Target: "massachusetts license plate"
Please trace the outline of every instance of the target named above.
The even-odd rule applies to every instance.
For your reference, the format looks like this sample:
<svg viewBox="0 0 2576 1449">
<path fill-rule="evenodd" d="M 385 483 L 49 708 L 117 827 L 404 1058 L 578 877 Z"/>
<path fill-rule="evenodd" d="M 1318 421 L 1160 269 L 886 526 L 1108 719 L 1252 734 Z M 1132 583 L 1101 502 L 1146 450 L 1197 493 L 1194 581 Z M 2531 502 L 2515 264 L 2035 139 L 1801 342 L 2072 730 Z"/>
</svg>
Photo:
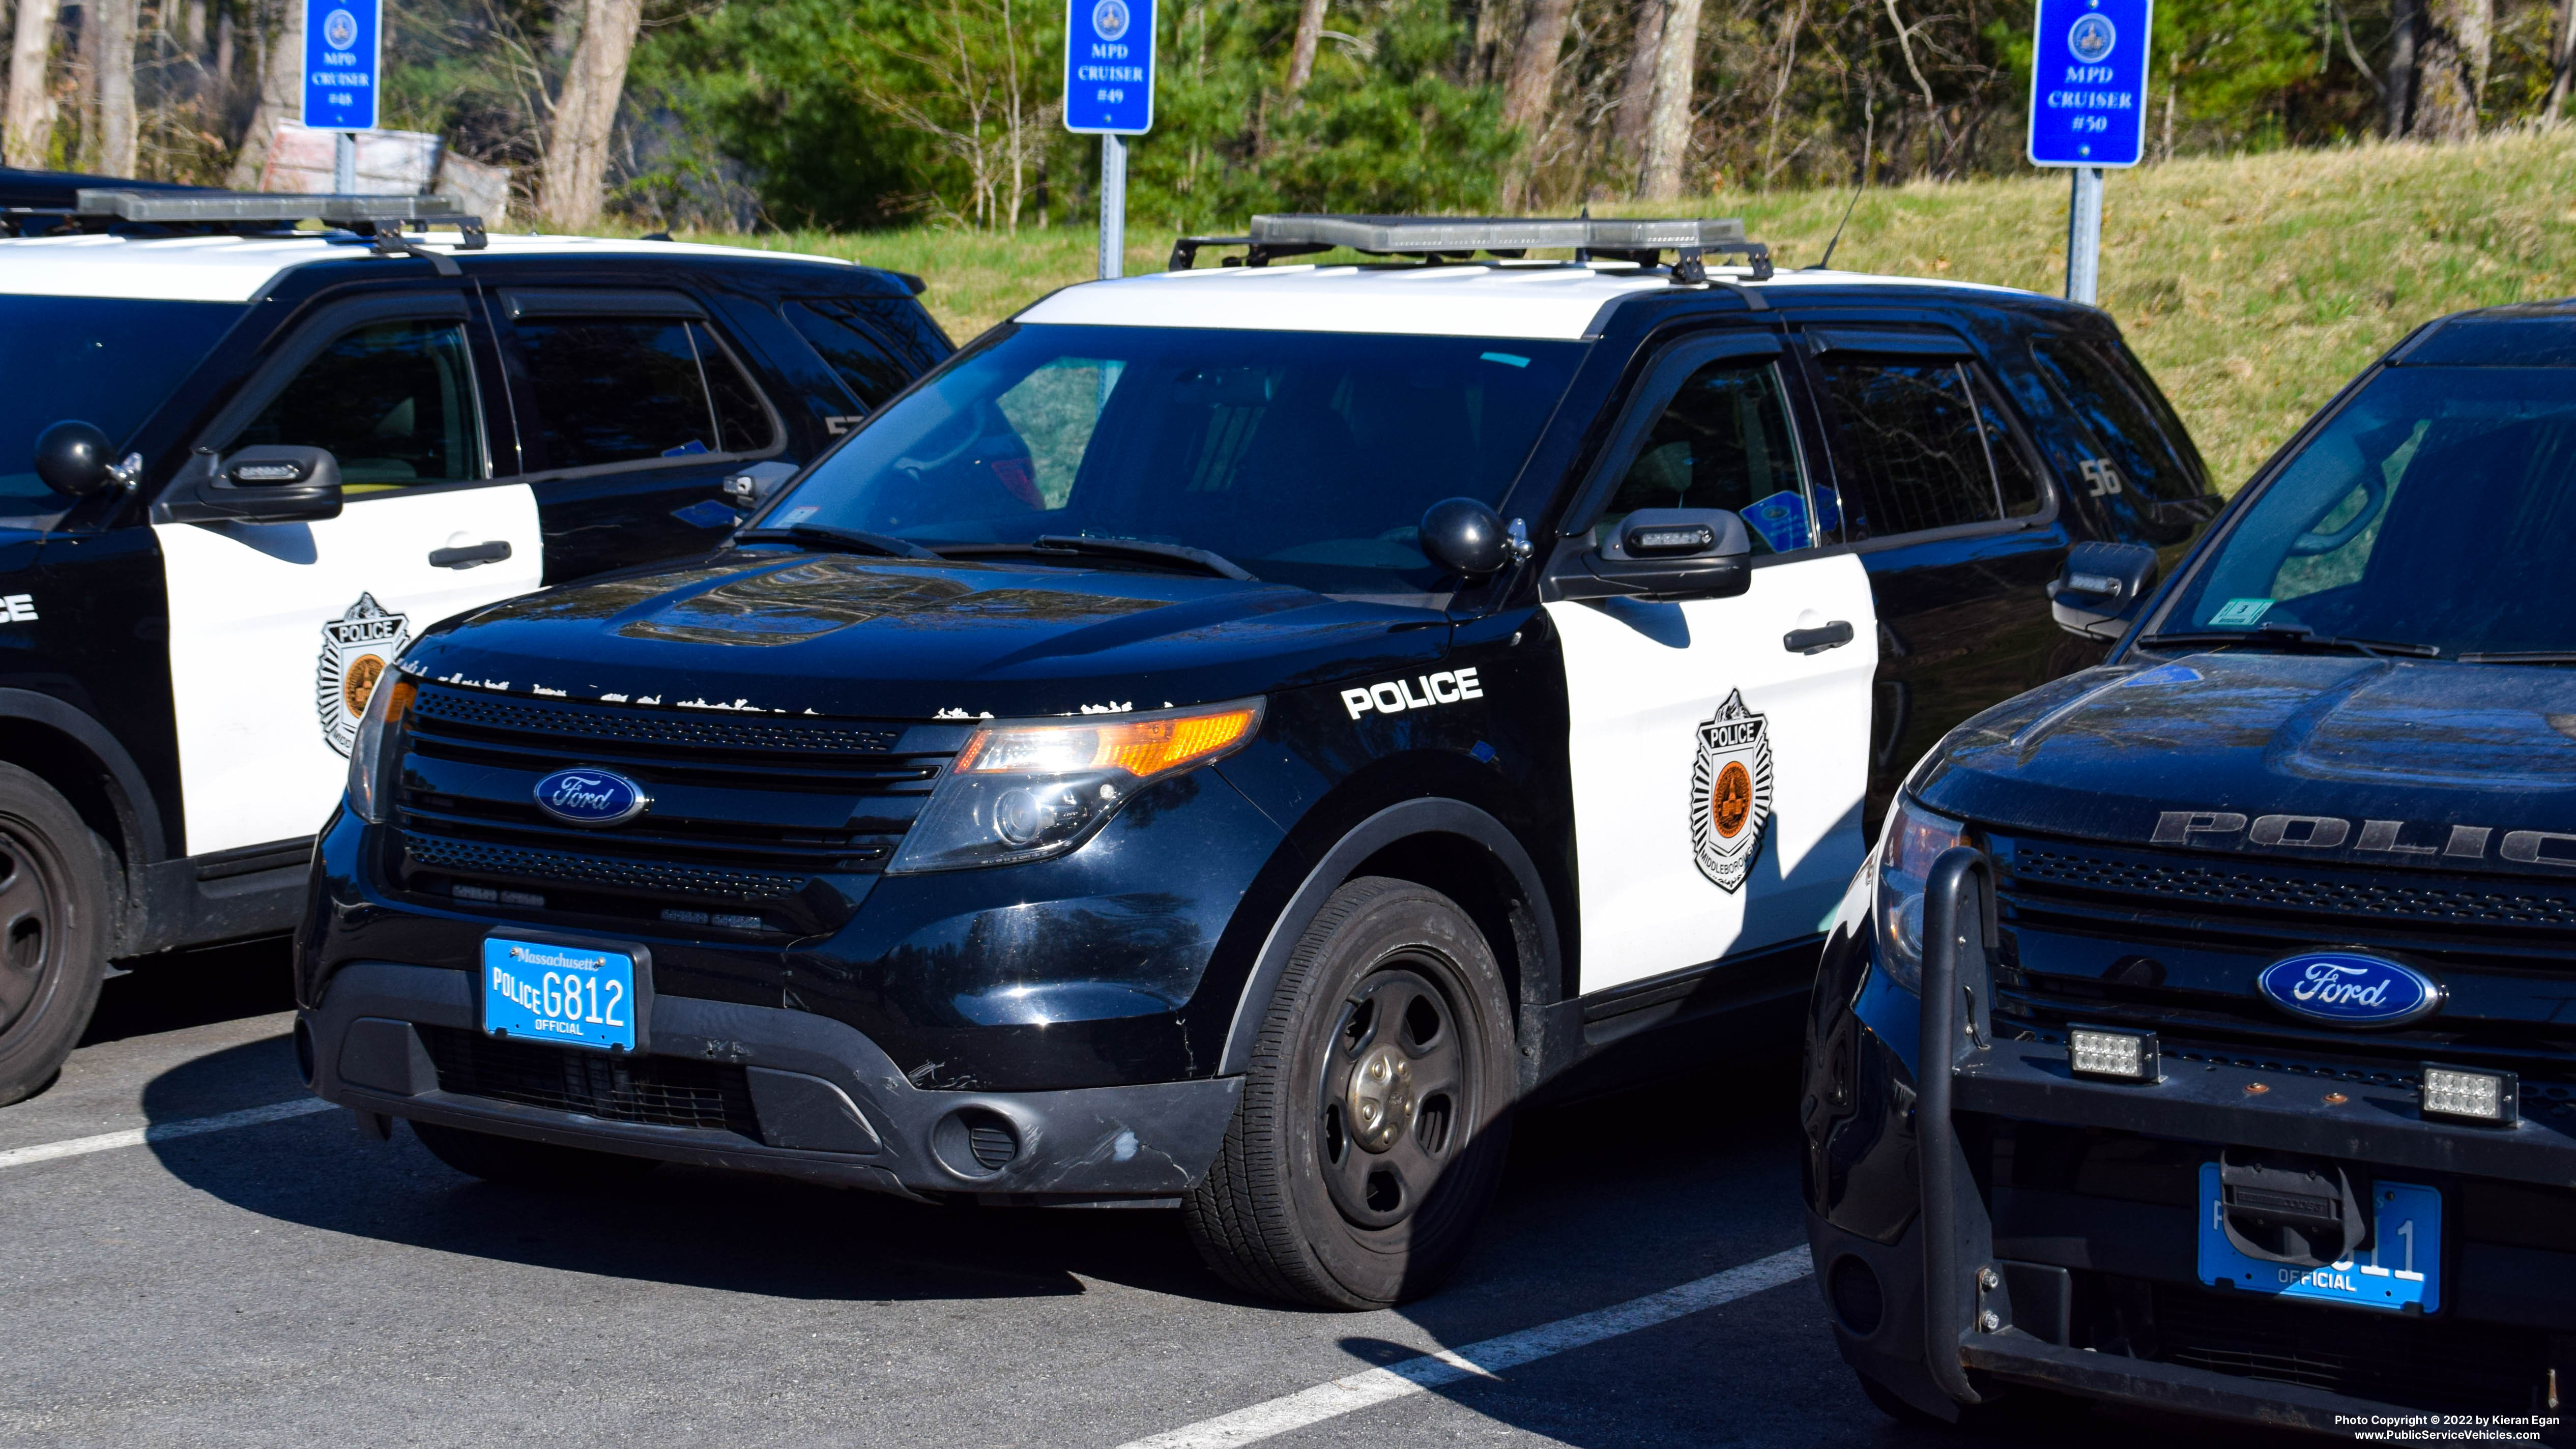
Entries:
<svg viewBox="0 0 2576 1449">
<path fill-rule="evenodd" d="M 2200 1166 L 2200 1194 L 2203 1204 L 2198 1237 L 2198 1274 L 2205 1284 L 2228 1283 L 2238 1290 L 2394 1312 L 2411 1304 L 2430 1314 L 2440 1308 L 2441 1198 L 2436 1188 L 2379 1180 L 2373 1189 L 2374 1247 L 2352 1259 L 2309 1270 L 2253 1258 L 2235 1248 L 2221 1226 L 2223 1206 L 2218 1163 Z"/>
<path fill-rule="evenodd" d="M 482 1019 L 486 1033 L 602 1050 L 636 1048 L 636 965 L 633 956 L 617 951 L 490 936 L 483 942 Z"/>
</svg>

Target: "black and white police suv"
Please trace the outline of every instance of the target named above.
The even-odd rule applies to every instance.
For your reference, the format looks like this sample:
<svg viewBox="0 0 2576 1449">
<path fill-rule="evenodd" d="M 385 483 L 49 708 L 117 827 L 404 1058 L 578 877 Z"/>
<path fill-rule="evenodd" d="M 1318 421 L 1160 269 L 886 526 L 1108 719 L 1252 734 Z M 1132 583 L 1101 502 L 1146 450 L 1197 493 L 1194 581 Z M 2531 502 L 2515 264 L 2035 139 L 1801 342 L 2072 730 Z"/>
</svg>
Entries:
<svg viewBox="0 0 2576 1449">
<path fill-rule="evenodd" d="M 1394 265 L 1187 268 L 1059 291 L 989 333 L 856 431 L 713 554 L 533 597 L 422 634 L 358 730 L 346 804 L 323 835 L 297 961 L 302 1055 L 318 1092 L 486 1177 L 563 1181 L 674 1160 L 778 1172 L 935 1199 L 1179 1206 L 1217 1270 L 1245 1289 L 1323 1305 L 1373 1306 L 1424 1290 L 1454 1258 L 1494 1179 L 1510 1103 L 1649 1029 L 1699 1017 L 1789 1036 L 1825 930 L 1866 847 L 1867 800 L 1914 741 L 2100 652 L 2063 648 L 2044 594 L 2078 539 L 2177 548 L 2214 509 L 2192 446 L 2101 313 L 2020 292 L 1833 273 L 1774 273 L 1737 224 L 1262 218 L 1250 261 L 1353 243 Z M 1465 260 L 1535 246 L 1583 247 L 1584 261 Z"/>
<path fill-rule="evenodd" d="M 2372 1425 L 2459 1426 L 2458 1438 L 2567 1441 L 2567 1395 L 2576 1394 L 2576 971 L 2576 585 L 2565 529 L 2576 504 L 2576 302 L 2463 313 L 2416 332 L 2331 403 L 2243 493 L 2161 593 L 2138 598 L 2152 561 L 2119 545 L 2083 545 L 2060 606 L 2071 628 L 2130 634 L 2111 661 L 1990 711 L 1954 733 L 1915 770 L 1823 956 L 1809 1029 L 1806 1116 L 1810 1237 L 1843 1354 L 1891 1413 L 1968 1420 L 2062 1406 L 2061 1392 L 2345 1435 Z"/>
<path fill-rule="evenodd" d="M 81 1034 L 109 958 L 292 927 L 316 830 L 331 811 L 369 689 L 406 642 L 436 620 L 557 582 L 708 549 L 771 487 L 951 349 L 901 276 L 835 262 L 665 243 L 486 237 L 468 217 L 456 233 L 401 230 L 453 205 L 434 198 L 329 198 L 83 190 L 71 206 L 0 210 L 0 822 L 0 1104 L 42 1087 Z M 345 225 L 328 233 L 290 231 L 300 217 Z"/>
</svg>

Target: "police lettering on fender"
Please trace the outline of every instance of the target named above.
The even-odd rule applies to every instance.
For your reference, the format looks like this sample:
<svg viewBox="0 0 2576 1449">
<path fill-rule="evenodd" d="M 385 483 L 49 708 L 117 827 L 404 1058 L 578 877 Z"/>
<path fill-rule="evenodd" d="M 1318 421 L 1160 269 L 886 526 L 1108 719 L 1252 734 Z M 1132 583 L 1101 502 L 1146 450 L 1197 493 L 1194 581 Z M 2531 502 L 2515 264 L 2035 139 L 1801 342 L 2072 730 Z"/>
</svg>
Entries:
<svg viewBox="0 0 2576 1449">
<path fill-rule="evenodd" d="M 1372 711 L 1386 715 L 1484 697 L 1476 667 L 1455 670 L 1435 672 L 1411 680 L 1382 682 L 1363 688 L 1344 689 L 1340 695 L 1352 721 Z"/>
</svg>

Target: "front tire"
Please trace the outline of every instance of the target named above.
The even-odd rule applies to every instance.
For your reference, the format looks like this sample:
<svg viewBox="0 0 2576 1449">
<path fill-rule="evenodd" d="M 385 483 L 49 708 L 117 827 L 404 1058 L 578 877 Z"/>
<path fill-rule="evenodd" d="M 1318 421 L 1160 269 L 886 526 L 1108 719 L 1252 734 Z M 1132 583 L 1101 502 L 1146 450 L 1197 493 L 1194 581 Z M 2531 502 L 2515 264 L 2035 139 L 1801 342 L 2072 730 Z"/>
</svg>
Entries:
<svg viewBox="0 0 2576 1449">
<path fill-rule="evenodd" d="M 0 1107 L 31 1097 L 51 1083 L 79 1040 L 94 1011 L 106 973 L 109 907 L 115 896 L 108 848 L 61 795 L 37 776 L 18 767 L 0 763 Z"/>
<path fill-rule="evenodd" d="M 660 1165 L 657 1160 L 555 1145 L 417 1121 L 411 1127 L 424 1146 L 444 1164 L 468 1175 L 501 1185 L 544 1192 L 575 1192 L 600 1190 L 629 1182 Z"/>
<path fill-rule="evenodd" d="M 1455 1267 L 1495 1186 L 1507 1144 L 1513 1036 L 1510 1006 L 1492 950 L 1467 914 L 1439 892 L 1400 880 L 1362 877 L 1337 889 L 1300 941 L 1269 1003 L 1234 1120 L 1208 1176 L 1184 1199 L 1184 1220 L 1205 1261 L 1227 1283 L 1249 1293 L 1325 1308 L 1372 1310 L 1427 1294 Z"/>
</svg>

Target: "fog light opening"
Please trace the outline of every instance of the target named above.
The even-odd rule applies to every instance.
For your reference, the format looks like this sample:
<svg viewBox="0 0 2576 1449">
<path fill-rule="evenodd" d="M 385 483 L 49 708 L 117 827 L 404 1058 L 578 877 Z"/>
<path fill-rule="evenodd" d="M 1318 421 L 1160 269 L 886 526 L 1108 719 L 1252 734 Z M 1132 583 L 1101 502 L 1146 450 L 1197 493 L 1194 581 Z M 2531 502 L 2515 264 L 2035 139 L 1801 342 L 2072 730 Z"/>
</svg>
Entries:
<svg viewBox="0 0 2576 1449">
<path fill-rule="evenodd" d="M 2422 1069 L 2422 1114 L 2429 1118 L 2494 1126 L 2511 1126 L 2519 1121 L 2519 1083 L 2515 1073 L 2425 1065 Z"/>
<path fill-rule="evenodd" d="M 2092 1079 L 2151 1084 L 2160 1078 L 2158 1041 L 2155 1034 L 2071 1025 L 2068 1036 L 2069 1066 L 2075 1075 Z"/>
<path fill-rule="evenodd" d="M 1844 1329 L 1855 1336 L 1867 1338 L 1877 1332 L 1884 1319 L 1884 1288 L 1878 1276 L 1868 1263 L 1859 1257 L 1847 1254 L 1837 1259 L 1828 1273 L 1828 1293 L 1835 1315 Z"/>
</svg>

